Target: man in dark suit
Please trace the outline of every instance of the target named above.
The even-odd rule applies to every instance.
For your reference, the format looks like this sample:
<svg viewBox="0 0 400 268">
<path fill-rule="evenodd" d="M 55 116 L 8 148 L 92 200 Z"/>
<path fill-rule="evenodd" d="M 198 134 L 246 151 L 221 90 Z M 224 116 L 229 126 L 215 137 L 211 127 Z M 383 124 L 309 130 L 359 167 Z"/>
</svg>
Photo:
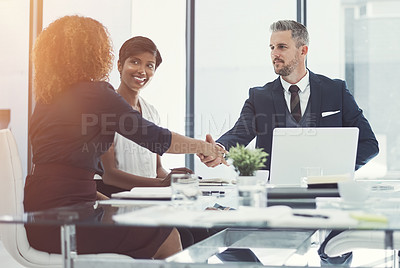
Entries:
<svg viewBox="0 0 400 268">
<path fill-rule="evenodd" d="M 315 74 L 306 68 L 306 58 L 308 51 L 309 37 L 306 27 L 294 21 L 284 20 L 273 23 L 270 28 L 271 32 L 270 43 L 271 57 L 275 73 L 279 75 L 277 79 L 261 87 L 250 88 L 249 97 L 245 102 L 239 118 L 233 128 L 220 137 L 216 142 L 228 150 L 237 143 L 246 145 L 256 136 L 256 147 L 263 148 L 265 152 L 271 154 L 272 138 L 273 129 L 277 127 L 359 127 L 359 138 L 355 170 L 367 163 L 371 159 L 378 154 L 378 143 L 370 125 L 347 88 L 344 80 L 332 79 L 322 75 Z M 331 264 L 351 262 L 352 253 L 348 253 L 339 258 L 328 258 L 324 252 L 324 246 L 327 240 L 322 245 L 319 251 L 322 261 Z M 221 163 L 223 157 L 212 160 L 199 154 L 201 161 L 210 167 L 215 167 Z M 214 143 L 213 139 L 208 135 L 205 140 Z M 265 166 L 267 170 L 270 166 L 269 159 Z M 332 232 L 328 239 L 339 232 Z"/>
<path fill-rule="evenodd" d="M 271 58 L 275 72 L 279 75 L 277 79 L 261 87 L 257 87 L 249 89 L 249 97 L 245 102 L 239 118 L 233 128 L 220 137 L 216 142 L 228 149 L 238 143 L 246 145 L 256 136 L 256 147 L 263 148 L 265 152 L 271 154 L 272 138 L 273 129 L 277 127 L 359 127 L 359 138 L 355 170 L 364 165 L 378 153 L 378 143 L 369 123 L 346 86 L 346 82 L 338 79 L 331 79 L 322 75 L 315 74 L 306 68 L 306 59 L 309 39 L 306 27 L 294 21 L 285 20 L 276 22 L 271 25 L 272 34 L 270 40 Z M 292 97 L 290 91 L 291 85 L 295 85 L 299 88 L 297 101 L 300 115 L 296 117 L 293 113 L 291 105 Z M 199 156 L 203 163 L 211 167 L 218 166 L 221 162 L 220 157 L 210 162 L 206 157 Z M 266 170 L 271 166 L 269 160 L 266 164 Z M 207 136 L 208 142 L 214 142 L 211 137 Z"/>
</svg>

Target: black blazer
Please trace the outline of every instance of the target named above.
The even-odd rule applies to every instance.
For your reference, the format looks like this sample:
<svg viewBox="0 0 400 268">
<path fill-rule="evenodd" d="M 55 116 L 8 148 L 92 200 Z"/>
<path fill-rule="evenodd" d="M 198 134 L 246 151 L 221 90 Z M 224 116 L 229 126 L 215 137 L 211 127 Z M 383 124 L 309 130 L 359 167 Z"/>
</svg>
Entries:
<svg viewBox="0 0 400 268">
<path fill-rule="evenodd" d="M 309 127 L 359 127 L 359 138 L 355 170 L 366 164 L 371 159 L 378 154 L 379 150 L 377 141 L 369 123 L 358 106 L 354 98 L 348 90 L 345 81 L 337 79 L 333 79 L 320 75 L 315 74 L 309 71 L 310 89 L 310 99 L 308 105 L 311 105 Z M 261 87 L 257 87 L 249 89 L 249 97 L 245 102 L 239 118 L 233 128 L 220 137 L 217 142 L 223 145 L 228 149 L 237 143 L 246 145 L 256 136 L 256 147 L 263 148 L 265 152 L 271 154 L 272 138 L 272 132 L 275 127 L 286 127 L 286 112 L 288 112 L 287 106 L 284 96 L 284 91 L 279 78 Z M 270 155 L 266 164 L 266 169 L 270 169 Z"/>
</svg>

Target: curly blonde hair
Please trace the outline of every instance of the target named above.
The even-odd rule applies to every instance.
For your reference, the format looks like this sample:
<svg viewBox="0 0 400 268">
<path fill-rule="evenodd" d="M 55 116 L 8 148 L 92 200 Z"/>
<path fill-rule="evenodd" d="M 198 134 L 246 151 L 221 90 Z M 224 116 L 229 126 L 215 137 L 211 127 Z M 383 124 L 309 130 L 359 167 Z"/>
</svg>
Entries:
<svg viewBox="0 0 400 268">
<path fill-rule="evenodd" d="M 112 68 L 114 58 L 111 39 L 107 29 L 99 22 L 91 18 L 79 16 L 66 16 L 56 20 L 41 32 L 36 41 L 33 50 L 33 61 L 35 69 L 34 83 L 35 99 L 38 102 L 49 103 L 56 95 L 65 90 L 71 85 L 78 82 L 87 81 L 95 81 L 108 80 L 108 76 Z"/>
</svg>

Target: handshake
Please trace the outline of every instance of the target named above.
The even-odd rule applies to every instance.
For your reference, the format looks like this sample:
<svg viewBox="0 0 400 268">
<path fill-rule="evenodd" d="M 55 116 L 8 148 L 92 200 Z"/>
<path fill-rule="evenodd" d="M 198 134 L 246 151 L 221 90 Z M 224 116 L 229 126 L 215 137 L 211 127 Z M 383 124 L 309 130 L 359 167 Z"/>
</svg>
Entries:
<svg viewBox="0 0 400 268">
<path fill-rule="evenodd" d="M 215 167 L 221 164 L 226 164 L 224 165 L 228 166 L 224 156 L 225 156 L 226 150 L 220 145 L 215 143 L 215 142 L 210 134 L 207 134 L 206 137 L 205 141 L 215 146 L 220 148 L 216 148 L 220 151 L 222 151 L 222 153 L 217 156 L 211 156 L 213 155 L 205 156 L 204 154 L 198 153 L 196 154 L 199 158 L 206 166 L 211 167 Z"/>
</svg>

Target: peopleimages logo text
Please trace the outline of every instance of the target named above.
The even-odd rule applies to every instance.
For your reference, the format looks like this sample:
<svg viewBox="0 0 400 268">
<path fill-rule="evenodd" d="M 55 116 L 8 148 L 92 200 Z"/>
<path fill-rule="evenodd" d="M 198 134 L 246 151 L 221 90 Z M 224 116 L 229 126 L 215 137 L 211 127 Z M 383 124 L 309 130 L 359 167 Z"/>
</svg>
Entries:
<svg viewBox="0 0 400 268">
<path fill-rule="evenodd" d="M 143 118 L 137 116 L 133 114 L 128 113 L 122 115 L 118 117 L 117 114 L 99 114 L 101 115 L 93 114 L 82 114 L 82 135 L 86 135 L 89 134 L 89 129 L 96 126 L 100 127 L 100 131 L 102 135 L 113 135 L 117 129 L 121 135 L 132 135 L 136 134 L 139 129 L 138 126 L 143 125 L 138 122 Z M 147 128 L 141 128 L 142 135 L 147 135 Z"/>
</svg>

